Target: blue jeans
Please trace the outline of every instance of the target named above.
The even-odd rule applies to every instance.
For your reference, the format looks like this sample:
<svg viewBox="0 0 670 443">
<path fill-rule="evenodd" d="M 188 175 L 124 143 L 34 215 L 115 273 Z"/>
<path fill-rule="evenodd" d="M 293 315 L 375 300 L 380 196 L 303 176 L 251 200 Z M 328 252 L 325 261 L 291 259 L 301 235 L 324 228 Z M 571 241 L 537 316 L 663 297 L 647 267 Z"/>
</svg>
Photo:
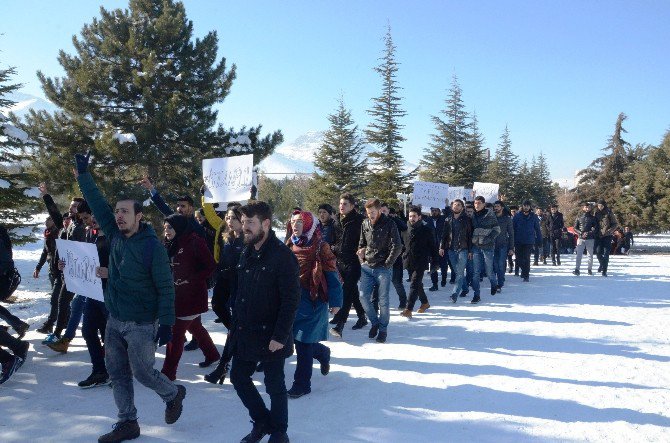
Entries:
<svg viewBox="0 0 670 443">
<path fill-rule="evenodd" d="M 104 353 L 100 338 L 101 336 L 104 340 L 108 313 L 103 301 L 88 299 L 85 304 L 83 317 L 82 334 L 85 340 L 93 368 L 92 373 L 107 373 L 104 359 Z"/>
<path fill-rule="evenodd" d="M 105 339 L 105 362 L 112 385 L 114 399 L 118 409 L 119 421 L 137 420 L 137 411 L 134 404 L 134 397 L 133 376 L 143 385 L 153 390 L 166 402 L 173 400 L 177 394 L 177 387 L 163 374 L 154 368 L 157 345 L 155 339 L 158 327 L 158 322 L 138 323 L 131 321 L 120 321 L 110 315 L 107 321 Z"/>
<path fill-rule="evenodd" d="M 484 249 L 474 246 L 473 247 L 472 251 L 473 255 L 473 271 L 472 286 L 474 291 L 474 295 L 477 296 L 480 294 L 480 277 L 482 269 L 485 269 L 492 287 L 497 286 L 497 279 L 496 275 L 493 271 L 493 261 L 494 253 L 493 249 Z"/>
<path fill-rule="evenodd" d="M 359 297 L 362 305 L 370 321 L 372 326 L 378 325 L 380 331 L 386 331 L 390 320 L 389 299 L 389 292 L 391 280 L 391 269 L 383 268 L 372 268 L 366 264 L 361 265 L 361 277 L 359 283 Z M 373 291 L 376 285 L 378 288 L 378 292 L 380 315 L 378 316 L 372 301 Z"/>
<path fill-rule="evenodd" d="M 494 272 L 497 277 L 497 282 L 498 286 L 503 287 L 505 280 L 505 274 L 507 263 L 507 258 L 509 250 L 506 246 L 495 248 L 494 255 Z"/>
<path fill-rule="evenodd" d="M 67 325 L 66 329 L 63 336 L 71 340 L 75 337 L 77 329 L 81 321 L 87 297 L 80 295 L 76 295 L 72 300 L 70 307 L 70 316 Z"/>
<path fill-rule="evenodd" d="M 460 291 L 461 291 L 464 283 L 465 283 L 467 291 L 467 284 L 465 276 L 465 272 L 466 266 L 468 262 L 468 250 L 453 251 L 455 250 L 448 250 L 449 260 L 452 266 L 452 269 L 455 273 L 455 284 L 452 291 L 452 295 L 458 296 Z"/>
<path fill-rule="evenodd" d="M 463 279 L 461 290 L 467 293 L 469 291 L 469 287 L 472 286 L 473 274 L 473 259 L 467 259 L 465 266 L 465 276 Z"/>
</svg>

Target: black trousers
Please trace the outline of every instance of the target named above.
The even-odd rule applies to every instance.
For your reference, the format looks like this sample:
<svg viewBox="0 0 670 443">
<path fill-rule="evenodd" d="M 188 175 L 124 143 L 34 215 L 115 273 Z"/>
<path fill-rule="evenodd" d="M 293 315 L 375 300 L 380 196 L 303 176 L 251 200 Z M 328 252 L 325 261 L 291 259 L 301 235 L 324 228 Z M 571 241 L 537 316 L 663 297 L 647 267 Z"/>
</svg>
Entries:
<svg viewBox="0 0 670 443">
<path fill-rule="evenodd" d="M 273 432 L 286 432 L 288 427 L 288 399 L 284 371 L 285 359 L 263 362 L 264 382 L 267 393 L 270 397 L 271 408 L 267 408 L 252 379 L 258 362 L 241 360 L 234 356 L 232 364 L 230 379 L 240 399 L 249 412 L 251 419 L 256 423 L 263 423 L 268 424 Z"/>
<path fill-rule="evenodd" d="M 552 238 L 551 243 L 551 254 L 552 262 L 560 264 L 560 257 L 561 239 L 559 238 Z"/>
<path fill-rule="evenodd" d="M 408 311 L 413 311 L 414 306 L 418 297 L 422 304 L 428 304 L 428 299 L 424 290 L 422 280 L 424 275 L 425 269 L 407 269 L 410 274 L 410 285 L 409 300 L 407 306 Z"/>
<path fill-rule="evenodd" d="M 603 272 L 607 272 L 609 260 L 610 251 L 611 251 L 612 236 L 605 236 L 596 240 L 595 252 L 600 265 L 600 270 Z"/>
<path fill-rule="evenodd" d="M 335 316 L 336 321 L 344 323 L 347 321 L 352 305 L 355 309 L 357 315 L 359 319 L 365 318 L 365 312 L 360 302 L 358 288 L 358 282 L 361 276 L 361 267 L 359 263 L 345 264 L 338 262 L 337 266 L 343 281 L 342 290 L 343 288 L 343 303 L 342 307 Z"/>
<path fill-rule="evenodd" d="M 88 298 L 90 299 L 86 299 L 83 315 L 82 334 L 87 346 L 93 369 L 92 373 L 106 373 L 106 367 L 104 359 L 104 351 L 101 340 L 104 341 L 108 312 L 103 302 Z"/>
<path fill-rule="evenodd" d="M 516 260 L 518 264 L 521 271 L 521 278 L 528 278 L 530 269 L 530 258 L 534 245 L 516 245 L 515 248 Z"/>
<path fill-rule="evenodd" d="M 58 308 L 58 312 L 56 322 L 56 326 L 53 332 L 57 335 L 60 335 L 62 331 L 66 328 L 70 317 L 70 306 L 75 294 L 67 290 L 66 286 L 63 282 L 57 304 Z"/>
<path fill-rule="evenodd" d="M 5 363 L 11 360 L 12 357 L 13 356 L 6 351 L 2 349 L 3 347 L 11 350 L 15 354 L 21 347 L 22 341 L 17 338 L 13 337 L 5 328 L 0 328 L 0 362 Z"/>
<path fill-rule="evenodd" d="M 62 288 L 63 284 L 63 280 L 62 273 L 58 272 L 53 277 L 51 298 L 50 299 L 50 311 L 47 320 L 45 321 L 45 325 L 52 326 L 55 324 L 57 318 L 58 312 L 58 302 Z"/>
<path fill-rule="evenodd" d="M 19 318 L 14 315 L 7 309 L 4 306 L 0 305 L 0 318 L 6 321 L 14 330 L 19 330 L 23 322 Z"/>
<path fill-rule="evenodd" d="M 232 318 L 230 302 L 231 292 L 231 285 L 229 279 L 219 277 L 213 289 L 213 293 L 211 301 L 212 309 L 217 316 L 228 330 L 230 330 L 232 323 Z"/>
<path fill-rule="evenodd" d="M 398 295 L 399 299 L 399 306 L 405 306 L 407 303 L 407 295 L 404 287 L 403 280 L 403 263 L 401 257 L 398 257 L 394 264 L 392 271 L 392 283 Z"/>
</svg>

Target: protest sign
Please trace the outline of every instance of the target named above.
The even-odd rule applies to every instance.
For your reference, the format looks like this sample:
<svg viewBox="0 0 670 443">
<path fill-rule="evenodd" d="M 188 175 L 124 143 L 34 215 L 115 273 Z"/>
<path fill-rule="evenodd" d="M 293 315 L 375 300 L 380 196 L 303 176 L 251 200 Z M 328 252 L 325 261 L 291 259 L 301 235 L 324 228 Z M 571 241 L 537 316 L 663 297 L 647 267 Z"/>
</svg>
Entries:
<svg viewBox="0 0 670 443">
<path fill-rule="evenodd" d="M 67 289 L 71 292 L 97 300 L 104 301 L 101 279 L 96 276 L 96 268 L 100 266 L 98 251 L 95 244 L 60 239 L 56 239 L 58 254 L 61 260 L 65 261 L 65 266 L 63 273 Z"/>
<path fill-rule="evenodd" d="M 465 195 L 464 189 L 466 189 L 462 186 L 451 186 L 450 185 L 449 190 L 447 197 L 449 199 L 450 203 L 451 204 L 454 200 L 459 199 L 464 200 Z"/>
<path fill-rule="evenodd" d="M 474 196 L 483 196 L 487 203 L 493 203 L 498 200 L 499 192 L 499 184 L 494 183 L 490 183 L 474 182 L 473 186 Z"/>
<path fill-rule="evenodd" d="M 212 159 L 204 159 L 202 163 L 203 173 L 203 180 L 206 186 L 204 197 L 206 203 L 227 203 L 225 202 L 248 200 L 252 184 L 253 164 L 253 154 L 246 155 Z"/>
<path fill-rule="evenodd" d="M 429 213 L 431 207 L 442 209 L 445 205 L 445 200 L 447 197 L 449 190 L 449 184 L 426 182 L 414 181 L 413 202 L 414 205 L 421 205 L 423 213 Z"/>
</svg>

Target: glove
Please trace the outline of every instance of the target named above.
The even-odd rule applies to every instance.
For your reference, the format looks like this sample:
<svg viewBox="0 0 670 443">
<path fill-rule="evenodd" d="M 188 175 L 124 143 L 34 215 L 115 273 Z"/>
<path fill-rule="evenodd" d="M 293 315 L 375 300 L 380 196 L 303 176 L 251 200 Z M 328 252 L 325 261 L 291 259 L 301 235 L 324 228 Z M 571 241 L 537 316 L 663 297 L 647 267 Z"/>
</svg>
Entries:
<svg viewBox="0 0 670 443">
<path fill-rule="evenodd" d="M 88 151 L 86 155 L 77 153 L 76 155 L 75 153 L 75 160 L 78 174 L 83 174 L 87 172 L 87 168 L 89 163 L 90 155 L 90 151 Z"/>
<path fill-rule="evenodd" d="M 159 325 L 159 327 L 155 338 L 155 342 L 158 343 L 158 346 L 161 347 L 165 345 L 172 340 L 172 327 L 169 325 Z"/>
</svg>

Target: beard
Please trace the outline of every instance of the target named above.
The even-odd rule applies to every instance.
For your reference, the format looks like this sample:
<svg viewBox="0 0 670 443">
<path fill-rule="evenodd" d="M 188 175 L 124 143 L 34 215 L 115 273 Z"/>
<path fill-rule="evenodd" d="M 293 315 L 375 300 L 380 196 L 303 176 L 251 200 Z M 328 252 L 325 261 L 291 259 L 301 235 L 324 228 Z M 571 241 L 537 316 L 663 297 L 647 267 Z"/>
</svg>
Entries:
<svg viewBox="0 0 670 443">
<path fill-rule="evenodd" d="M 246 230 L 244 232 L 244 244 L 247 245 L 254 245 L 257 243 L 262 241 L 265 237 L 265 233 L 261 228 L 258 233 L 254 234 L 252 231 Z"/>
</svg>

